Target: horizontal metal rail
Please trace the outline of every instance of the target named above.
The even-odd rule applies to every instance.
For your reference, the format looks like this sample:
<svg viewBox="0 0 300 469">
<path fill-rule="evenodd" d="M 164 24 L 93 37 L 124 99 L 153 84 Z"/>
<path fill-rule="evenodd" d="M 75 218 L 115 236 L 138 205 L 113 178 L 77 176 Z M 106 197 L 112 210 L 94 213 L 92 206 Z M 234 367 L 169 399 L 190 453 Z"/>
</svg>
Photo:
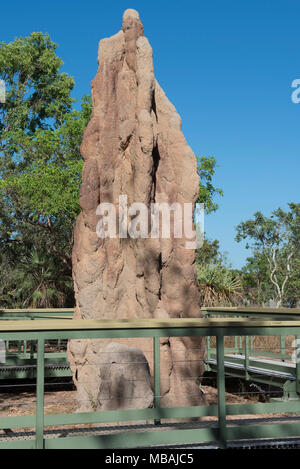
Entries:
<svg viewBox="0 0 300 469">
<path fill-rule="evenodd" d="M 174 330 L 181 329 L 198 330 L 196 329 L 209 330 L 211 327 L 215 333 L 219 329 L 226 330 L 226 335 L 233 336 L 240 332 L 239 327 L 243 332 L 243 336 L 245 330 L 249 331 L 249 335 L 254 335 L 252 331 L 258 331 L 262 329 L 265 331 L 256 335 L 280 335 L 285 334 L 286 330 L 297 330 L 300 326 L 300 320 L 279 320 L 236 318 L 212 318 L 208 319 L 204 318 L 174 318 L 170 319 L 138 319 L 134 320 L 124 319 L 112 320 L 108 319 L 104 320 L 74 320 L 70 321 L 64 319 L 59 321 L 53 320 L 37 320 L 32 322 L 26 321 L 0 321 L 0 333 L 3 334 L 7 332 L 15 336 L 20 332 L 24 333 L 66 331 L 66 332 L 95 330 L 100 331 L 110 330 L 115 332 L 117 330 L 136 330 L 140 329 L 145 331 L 154 329 Z M 198 332 L 194 335 L 199 335 Z"/>
<path fill-rule="evenodd" d="M 260 318 L 265 317 L 265 318 L 286 319 L 300 317 L 300 308 L 272 308 L 250 307 L 202 307 L 202 314 L 205 316 L 219 315 L 226 316 L 237 316 L 254 318 L 256 317 Z M 76 308 L 29 308 L 27 309 L 0 309 L 0 319 L 7 319 L 11 318 L 15 319 L 20 318 L 48 318 L 73 317 Z"/>
<path fill-rule="evenodd" d="M 227 307 L 219 306 L 217 307 L 202 307 L 202 312 L 228 314 L 243 314 L 247 315 L 248 314 L 252 316 L 253 314 L 266 315 L 272 315 L 277 316 L 282 314 L 286 315 L 300 315 L 300 308 L 276 308 L 254 307 Z"/>
<path fill-rule="evenodd" d="M 300 308 L 271 308 L 249 307 L 207 307 L 202 309 L 202 314 L 206 317 L 236 317 L 268 319 L 283 320 L 296 320 L 300 318 Z"/>
<path fill-rule="evenodd" d="M 17 320 L 32 319 L 30 320 L 41 319 L 72 319 L 74 314 L 74 308 L 56 308 L 52 309 L 43 308 L 39 309 L 0 309 L 0 320 L 8 320 L 10 319 Z"/>
</svg>

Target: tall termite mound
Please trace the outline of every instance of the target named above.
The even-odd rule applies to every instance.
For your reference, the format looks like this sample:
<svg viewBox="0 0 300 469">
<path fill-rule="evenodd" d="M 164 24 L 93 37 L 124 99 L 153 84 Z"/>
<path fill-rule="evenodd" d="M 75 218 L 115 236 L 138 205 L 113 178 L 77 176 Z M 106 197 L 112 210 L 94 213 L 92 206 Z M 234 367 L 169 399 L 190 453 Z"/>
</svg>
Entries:
<svg viewBox="0 0 300 469">
<path fill-rule="evenodd" d="M 187 237 L 174 237 L 173 231 L 170 238 L 158 237 L 141 238 L 99 237 L 95 229 L 99 220 L 96 210 L 100 203 L 107 202 L 114 204 L 118 213 L 119 195 L 126 195 L 128 206 L 135 202 L 143 202 L 149 209 L 152 203 L 181 204 L 196 202 L 199 189 L 196 159 L 181 130 L 181 120 L 175 108 L 165 95 L 154 76 L 151 46 L 144 34 L 143 26 L 135 9 L 124 12 L 122 29 L 116 35 L 100 40 L 97 73 L 92 83 L 93 110 L 91 119 L 85 131 L 81 149 L 84 162 L 80 195 L 81 212 L 75 225 L 73 257 L 73 272 L 76 300 L 76 319 L 188 318 L 201 316 L 195 268 L 195 251 L 186 247 Z M 72 341 L 69 346 L 69 357 L 77 390 L 79 404 L 83 410 L 91 407 L 110 408 L 108 404 L 116 396 L 106 395 L 107 388 L 104 382 L 121 379 L 125 394 L 114 400 L 114 407 L 147 407 L 152 405 L 151 379 L 147 376 L 147 359 L 152 370 L 151 355 L 152 345 L 150 340 L 126 339 L 120 349 L 112 348 L 119 361 L 108 360 L 108 340 L 84 340 Z M 161 338 L 161 384 L 162 406 L 200 405 L 202 398 L 198 383 L 202 373 L 203 344 L 199 338 Z M 121 356 L 140 357 L 137 365 L 129 370 Z M 118 373 L 108 372 L 108 363 L 118 365 Z M 137 390 L 134 381 L 144 381 L 144 387 Z M 143 360 L 137 347 L 142 351 Z"/>
</svg>

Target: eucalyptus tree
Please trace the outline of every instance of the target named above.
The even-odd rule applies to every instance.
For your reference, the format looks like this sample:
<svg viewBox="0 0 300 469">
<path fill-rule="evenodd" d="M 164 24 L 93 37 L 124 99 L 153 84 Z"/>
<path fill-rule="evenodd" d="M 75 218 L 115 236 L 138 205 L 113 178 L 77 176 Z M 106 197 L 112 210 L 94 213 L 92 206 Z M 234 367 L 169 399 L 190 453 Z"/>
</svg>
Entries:
<svg viewBox="0 0 300 469">
<path fill-rule="evenodd" d="M 273 296 L 277 307 L 281 307 L 285 303 L 289 304 L 289 298 L 292 278 L 297 281 L 300 275 L 298 270 L 300 255 L 300 203 L 288 203 L 289 210 L 285 211 L 280 208 L 273 211 L 271 217 L 266 217 L 260 211 L 254 214 L 253 218 L 240 223 L 236 228 L 236 241 L 239 242 L 246 239 L 246 249 L 253 249 L 253 256 L 248 261 L 248 274 L 249 272 L 249 267 L 255 267 L 257 272 L 256 279 L 258 280 L 258 274 L 260 274 L 260 288 L 266 289 L 272 286 L 273 290 Z M 294 292 L 299 298 L 299 292 Z M 247 269 L 244 269 L 244 273 L 247 273 Z"/>
</svg>

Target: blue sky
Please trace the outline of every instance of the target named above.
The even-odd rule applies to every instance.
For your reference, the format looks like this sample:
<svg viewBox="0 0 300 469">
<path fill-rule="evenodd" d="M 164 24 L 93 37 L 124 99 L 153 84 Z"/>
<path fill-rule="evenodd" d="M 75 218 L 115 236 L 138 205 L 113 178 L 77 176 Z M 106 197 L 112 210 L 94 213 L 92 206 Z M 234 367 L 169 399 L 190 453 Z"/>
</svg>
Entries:
<svg viewBox="0 0 300 469">
<path fill-rule="evenodd" d="M 123 10 L 133 8 L 138 10 L 154 52 L 154 64 L 156 77 L 181 115 L 184 133 L 195 154 L 214 156 L 220 165 L 213 183 L 224 190 L 224 197 L 219 200 L 220 207 L 217 213 L 206 217 L 206 230 L 208 238 L 219 239 L 222 250 L 228 252 L 228 260 L 237 268 L 241 267 L 249 252 L 234 241 L 235 227 L 240 221 L 250 218 L 255 211 L 260 210 L 267 215 L 279 206 L 286 208 L 287 202 L 299 202 L 300 148 L 300 104 L 294 104 L 291 99 L 291 82 L 300 77 L 300 0 L 294 0 L 145 0 L 135 1 L 53 0 L 49 2 L 12 0 L 1 4 L 1 25 L 0 40 L 8 42 L 19 36 L 29 35 L 33 31 L 49 32 L 52 41 L 59 43 L 58 54 L 65 63 L 63 70 L 75 77 L 76 85 L 73 95 L 76 99 L 90 91 L 90 83 L 97 70 L 97 52 L 99 40 L 115 33 L 121 28 Z"/>
</svg>

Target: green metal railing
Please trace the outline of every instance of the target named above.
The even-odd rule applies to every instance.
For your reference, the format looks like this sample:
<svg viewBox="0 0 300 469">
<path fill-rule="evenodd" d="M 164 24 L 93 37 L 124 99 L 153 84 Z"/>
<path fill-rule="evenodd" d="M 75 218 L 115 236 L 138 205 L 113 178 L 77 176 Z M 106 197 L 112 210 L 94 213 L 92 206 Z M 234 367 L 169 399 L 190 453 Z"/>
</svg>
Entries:
<svg viewBox="0 0 300 469">
<path fill-rule="evenodd" d="M 270 351 L 266 345 L 264 349 L 256 349 L 253 336 L 246 336 L 243 338 L 240 336 L 234 336 L 234 345 L 224 349 L 226 362 L 225 371 L 228 376 L 240 377 L 247 381 L 252 381 L 267 384 L 272 384 L 283 389 L 287 397 L 297 397 L 297 388 L 300 377 L 298 368 L 296 369 L 297 375 L 292 383 L 288 378 L 284 379 L 284 374 L 290 371 L 288 366 L 284 366 L 284 362 L 290 362 L 292 358 L 291 354 L 286 352 L 286 335 L 277 335 L 278 340 L 278 344 L 274 349 L 279 349 L 279 351 Z M 300 320 L 300 308 L 277 308 L 243 307 L 209 307 L 202 311 L 205 318 L 243 318 L 254 319 L 258 318 L 266 320 L 288 320 L 295 321 Z M 206 367 L 207 371 L 215 371 L 216 366 L 210 366 L 209 362 L 213 362 L 216 356 L 216 348 L 212 346 L 209 336 L 207 339 L 207 363 Z M 258 357 L 268 359 L 266 363 L 259 363 L 260 368 L 265 368 L 265 374 L 254 374 L 250 372 L 251 367 L 256 366 Z M 273 376 L 269 376 L 270 371 L 279 374 L 280 370 L 283 374 L 282 377 L 277 378 Z M 240 364 L 241 366 L 239 371 L 230 366 L 236 364 Z M 279 359 L 282 363 L 278 364 Z"/>
<path fill-rule="evenodd" d="M 0 309 L 0 320 L 8 320 L 12 319 L 17 320 L 22 320 L 29 319 L 34 320 L 38 319 L 42 320 L 49 319 L 63 319 L 72 318 L 74 314 L 75 308 L 30 308 L 28 309 Z"/>
<path fill-rule="evenodd" d="M 15 379 L 34 379 L 36 376 L 36 365 L 37 353 L 35 349 L 35 344 L 31 341 L 22 340 L 12 343 L 8 339 L 5 344 L 7 355 L 5 367 L 0 365 L 0 380 Z M 22 321 L 26 320 L 30 321 L 39 320 L 53 320 L 72 319 L 74 314 L 74 308 L 30 308 L 28 309 L 0 309 L 0 321 L 5 321 L 9 320 Z M 68 366 L 66 353 L 61 350 L 54 352 L 45 353 L 45 364 L 50 366 L 46 366 L 45 375 L 47 378 L 60 377 L 70 377 L 71 373 Z M 63 349 L 63 345 L 61 339 L 57 340 L 58 349 Z"/>
<path fill-rule="evenodd" d="M 227 318 L 231 317 L 236 318 L 247 318 L 252 319 L 254 318 L 280 320 L 300 320 L 300 308 L 267 308 L 235 307 L 212 307 L 210 308 L 205 308 L 202 312 L 205 318 L 211 318 L 218 317 Z M 244 338 L 244 344 L 241 336 L 234 336 L 234 347 L 232 347 L 228 350 L 225 349 L 225 353 L 244 354 L 248 357 L 250 355 L 254 356 L 264 354 L 264 357 L 268 357 L 276 359 L 278 358 L 283 361 L 292 359 L 290 355 L 286 353 L 286 349 L 285 336 L 279 336 L 280 340 L 279 347 L 280 351 L 277 353 L 265 351 L 257 351 L 254 346 L 254 336 Z M 208 337 L 207 346 L 208 356 L 211 352 L 215 353 L 215 349 L 210 347 L 210 342 Z"/>
<path fill-rule="evenodd" d="M 292 320 L 287 321 L 261 320 L 257 319 L 214 318 L 210 319 L 194 319 L 99 321 L 38 320 L 32 321 L 0 321 L 0 339 L 6 341 L 16 341 L 20 340 L 37 341 L 36 415 L 29 416 L 0 418 L 0 429 L 35 428 L 35 436 L 28 439 L 12 439 L 8 436 L 0 437 L 0 449 L 9 448 L 114 448 L 208 442 L 216 442 L 221 447 L 225 447 L 228 441 L 255 438 L 300 437 L 300 419 L 285 420 L 279 423 L 269 422 L 253 419 L 252 423 L 247 425 L 239 421 L 230 421 L 226 418 L 233 415 L 285 413 L 300 414 L 300 400 L 286 401 L 277 401 L 265 403 L 226 404 L 225 387 L 224 338 L 228 336 L 254 336 L 287 335 L 300 336 L 300 321 Z M 153 339 L 154 383 L 154 408 L 66 414 L 44 415 L 45 344 L 46 340 L 137 338 L 141 337 Z M 218 405 L 166 408 L 161 406 L 160 393 L 160 338 L 169 337 L 209 337 L 216 337 L 216 356 L 218 399 Z M 47 433 L 47 427 L 86 424 L 101 424 L 109 422 L 126 422 L 139 420 L 154 421 L 142 430 L 135 432 L 135 427 L 129 431 L 128 427 L 113 434 L 84 435 L 60 437 Z M 200 423 L 191 427 L 164 427 L 165 419 L 176 419 L 199 418 L 214 415 L 218 421 Z M 296 363 L 296 373 L 299 378 L 299 363 Z M 297 388 L 299 393 L 299 381 L 297 377 Z"/>
<path fill-rule="evenodd" d="M 270 379 L 268 375 L 270 370 L 279 370 L 275 360 L 279 359 L 283 363 L 291 360 L 291 355 L 287 351 L 285 336 L 280 336 L 279 351 L 257 350 L 254 344 L 255 340 L 253 336 L 247 337 L 235 336 L 233 344 L 229 347 L 225 346 L 226 364 L 225 369 L 226 375 L 239 377 L 249 381 L 255 381 L 260 383 L 275 384 L 286 391 L 286 395 L 296 394 L 296 381 L 292 382 L 279 378 L 276 383 L 273 375 Z M 34 343 L 23 340 L 13 344 L 10 349 L 10 342 L 6 341 L 7 356 L 6 367 L 0 366 L 0 382 L 9 379 L 34 379 L 36 375 L 36 353 Z M 203 310 L 204 316 L 209 318 L 216 317 L 254 318 L 275 319 L 286 319 L 297 320 L 300 316 L 300 309 L 275 308 L 213 307 Z M 0 320 L 19 320 L 72 319 L 74 312 L 73 308 L 65 309 L 32 309 L 20 310 L 16 309 L 6 310 L 0 310 Z M 65 343 L 59 339 L 57 348 L 45 354 L 45 378 L 56 377 L 70 377 L 71 373 L 68 366 Z M 207 349 L 206 371 L 216 371 L 216 347 L 211 345 L 210 337 L 206 337 Z M 274 360 L 266 365 L 264 375 L 253 375 L 249 370 L 256 364 L 255 357 L 262 357 Z M 240 370 L 233 369 L 230 364 L 240 364 Z M 288 374 L 288 367 L 281 366 L 279 369 Z"/>
</svg>

